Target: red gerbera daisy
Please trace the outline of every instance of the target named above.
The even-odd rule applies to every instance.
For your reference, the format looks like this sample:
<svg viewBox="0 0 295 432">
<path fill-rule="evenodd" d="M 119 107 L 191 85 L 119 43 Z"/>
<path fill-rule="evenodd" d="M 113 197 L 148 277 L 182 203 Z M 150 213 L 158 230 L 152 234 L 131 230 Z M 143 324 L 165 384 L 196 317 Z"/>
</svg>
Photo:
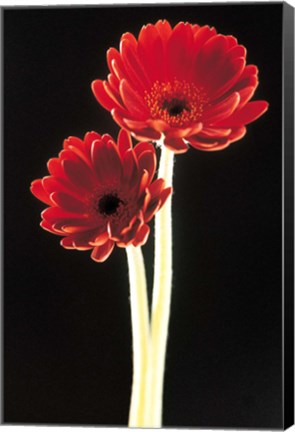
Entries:
<svg viewBox="0 0 295 432">
<path fill-rule="evenodd" d="M 91 256 L 95 261 L 101 262 L 107 259 L 116 244 L 120 247 L 125 247 L 129 245 L 139 246 L 146 242 L 150 230 L 147 224 L 153 216 L 163 205 L 171 192 L 171 188 L 164 188 L 164 182 L 161 178 L 152 182 L 156 166 L 156 158 L 154 146 L 148 143 L 139 143 L 133 149 L 130 135 L 122 129 L 118 137 L 118 146 L 110 136 L 106 134 L 102 136 L 94 132 L 90 132 L 85 135 L 84 142 L 76 137 L 70 137 L 64 141 L 63 149 L 57 158 L 50 159 L 48 163 L 49 176 L 36 180 L 32 183 L 31 190 L 34 195 L 49 206 L 42 213 L 41 227 L 53 233 L 64 237 L 61 241 L 61 245 L 68 249 L 88 250 L 93 249 Z"/>
<path fill-rule="evenodd" d="M 237 43 L 235 37 L 218 34 L 214 28 L 180 22 L 172 29 L 169 22 L 160 20 L 154 25 L 150 24 L 142 27 L 137 40 L 130 32 L 121 36 L 120 51 L 110 47 L 107 54 L 107 59 L 110 72 L 107 81 L 95 80 L 92 85 L 93 92 L 102 106 L 111 112 L 116 122 L 122 127 L 130 130 L 137 139 L 159 140 L 163 136 L 165 145 L 175 152 L 182 153 L 188 150 L 187 143 L 196 148 L 209 151 L 223 149 L 233 142 L 242 138 L 246 132 L 245 125 L 255 120 L 267 110 L 268 103 L 264 101 L 249 102 L 253 95 L 258 84 L 258 68 L 253 65 L 246 66 L 246 49 Z"/>
</svg>

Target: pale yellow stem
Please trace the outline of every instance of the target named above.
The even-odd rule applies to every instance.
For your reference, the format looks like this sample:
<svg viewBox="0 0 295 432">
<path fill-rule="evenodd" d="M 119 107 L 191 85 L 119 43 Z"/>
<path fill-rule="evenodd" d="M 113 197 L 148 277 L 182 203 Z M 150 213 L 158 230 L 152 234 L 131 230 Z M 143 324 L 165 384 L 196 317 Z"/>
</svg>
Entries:
<svg viewBox="0 0 295 432">
<path fill-rule="evenodd" d="M 133 349 L 133 376 L 132 389 L 128 427 L 142 427 L 145 425 L 144 414 L 146 404 L 147 394 L 146 396 L 147 388 L 146 383 L 150 341 L 150 335 L 148 305 L 146 281 L 144 262 L 141 248 L 130 245 L 126 248 L 129 271 L 130 294 Z"/>
<path fill-rule="evenodd" d="M 164 206 L 155 216 L 155 244 L 154 279 L 151 324 L 151 353 L 149 361 L 148 386 L 148 400 L 145 412 L 145 424 L 149 427 L 162 427 L 163 387 L 164 381 L 165 361 L 170 310 L 172 281 L 172 199 L 171 195 Z M 166 181 L 166 186 L 172 186 L 174 153 L 169 150 L 162 144 L 162 150 L 158 174 L 158 178 L 162 178 Z"/>
</svg>

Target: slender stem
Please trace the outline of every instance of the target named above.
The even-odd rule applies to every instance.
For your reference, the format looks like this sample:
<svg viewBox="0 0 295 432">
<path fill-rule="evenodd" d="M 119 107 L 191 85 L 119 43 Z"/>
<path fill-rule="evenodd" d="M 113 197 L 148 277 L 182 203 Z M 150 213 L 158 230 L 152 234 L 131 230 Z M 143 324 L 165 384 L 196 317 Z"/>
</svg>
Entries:
<svg viewBox="0 0 295 432">
<path fill-rule="evenodd" d="M 146 421 L 150 427 L 161 427 L 162 423 L 163 387 L 164 381 L 165 361 L 170 310 L 172 281 L 172 201 L 171 196 L 163 207 L 155 216 L 155 243 L 154 280 L 151 323 L 151 338 L 152 342 L 149 369 L 149 400 L 146 412 Z M 159 168 L 158 177 L 164 179 L 167 187 L 172 185 L 174 153 L 169 150 L 162 143 L 162 150 Z"/>
<path fill-rule="evenodd" d="M 133 346 L 133 378 L 128 427 L 140 427 L 144 426 L 144 412 L 147 398 L 146 393 L 147 389 L 146 382 L 150 340 L 149 317 L 145 270 L 141 248 L 130 245 L 126 248 L 129 271 L 130 294 L 132 330 Z"/>
</svg>

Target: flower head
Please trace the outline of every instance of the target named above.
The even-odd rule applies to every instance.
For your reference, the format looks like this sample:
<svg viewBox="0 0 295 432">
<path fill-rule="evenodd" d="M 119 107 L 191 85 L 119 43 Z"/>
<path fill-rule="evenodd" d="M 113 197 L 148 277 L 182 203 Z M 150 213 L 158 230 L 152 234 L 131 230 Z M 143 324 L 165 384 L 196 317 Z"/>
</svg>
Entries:
<svg viewBox="0 0 295 432">
<path fill-rule="evenodd" d="M 32 182 L 31 191 L 36 197 L 49 206 L 42 213 L 41 227 L 53 233 L 62 236 L 61 245 L 68 249 L 89 250 L 93 249 L 91 256 L 95 261 L 101 262 L 107 259 L 116 244 L 120 247 L 125 247 L 131 244 L 137 246 L 144 244 L 148 237 L 150 229 L 147 224 L 153 216 L 163 205 L 171 192 L 171 188 L 164 188 L 164 182 L 161 178 L 153 181 L 156 165 L 156 156 L 153 144 L 141 142 L 133 148 L 130 135 L 126 131 L 121 130 L 118 137 L 118 144 L 107 134 L 102 136 L 94 132 L 90 132 L 85 135 L 84 141 L 75 137 L 70 137 L 64 141 L 63 149 L 57 158 L 49 159 L 48 168 L 50 175 Z"/>
<path fill-rule="evenodd" d="M 246 132 L 245 125 L 255 120 L 267 110 L 268 104 L 264 101 L 250 101 L 258 84 L 258 68 L 253 65 L 246 65 L 246 50 L 234 37 L 218 34 L 214 28 L 181 22 L 172 29 L 168 21 L 160 21 L 154 25 L 150 24 L 143 26 L 137 39 L 130 33 L 125 33 L 121 38 L 119 52 L 114 48 L 108 49 L 107 58 L 110 73 L 107 81 L 97 80 L 93 82 L 92 87 L 94 94 L 103 107 L 110 110 L 116 122 L 122 127 L 130 131 L 138 139 L 158 140 L 163 136 L 165 145 L 175 152 L 182 153 L 188 150 L 188 144 L 198 149 L 209 151 L 223 149 L 233 142 L 242 138 Z"/>
</svg>

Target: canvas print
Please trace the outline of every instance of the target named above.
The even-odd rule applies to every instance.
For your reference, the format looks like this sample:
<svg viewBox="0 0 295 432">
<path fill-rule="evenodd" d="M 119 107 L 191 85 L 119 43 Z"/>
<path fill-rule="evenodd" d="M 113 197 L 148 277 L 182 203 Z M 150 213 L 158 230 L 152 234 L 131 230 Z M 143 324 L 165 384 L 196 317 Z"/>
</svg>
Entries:
<svg viewBox="0 0 295 432">
<path fill-rule="evenodd" d="M 4 80 L 5 234 L 3 411 L 5 423 L 149 427 L 281 428 L 284 423 L 283 403 L 282 188 L 283 4 L 230 4 L 191 5 L 7 8 L 3 11 L 4 35 Z"/>
</svg>

